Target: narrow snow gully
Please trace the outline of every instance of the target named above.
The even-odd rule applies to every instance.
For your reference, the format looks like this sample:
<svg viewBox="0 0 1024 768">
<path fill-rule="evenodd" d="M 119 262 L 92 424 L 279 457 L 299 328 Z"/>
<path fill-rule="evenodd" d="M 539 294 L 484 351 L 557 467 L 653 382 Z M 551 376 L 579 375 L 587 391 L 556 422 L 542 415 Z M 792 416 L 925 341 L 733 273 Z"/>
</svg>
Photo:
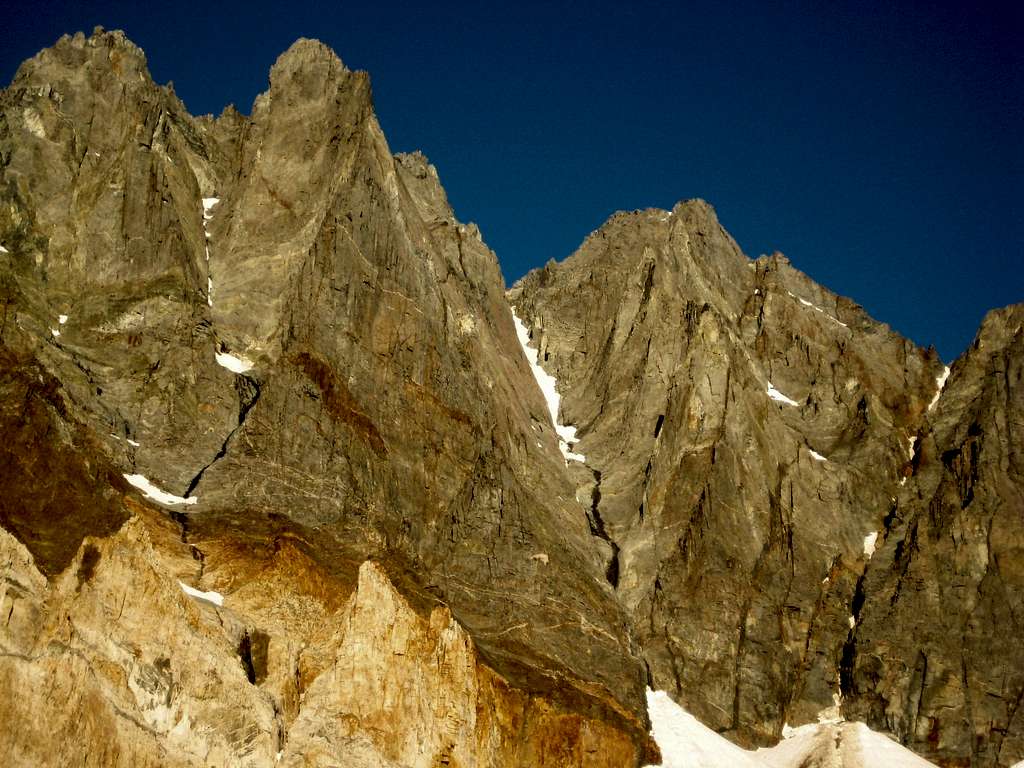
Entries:
<svg viewBox="0 0 1024 768">
<path fill-rule="evenodd" d="M 208 229 L 208 223 L 212 218 L 212 209 L 220 202 L 219 198 L 213 197 L 202 199 L 203 215 L 202 223 L 204 235 L 204 244 L 208 278 L 207 285 L 207 302 L 209 307 L 213 306 L 212 296 L 213 294 L 213 287 L 212 274 L 210 268 L 210 252 L 209 248 L 210 240 L 210 235 Z"/>
<path fill-rule="evenodd" d="M 560 396 L 556 388 L 557 380 L 545 371 L 539 364 L 539 350 L 529 346 L 530 332 L 516 313 L 515 307 L 511 307 L 512 315 L 519 341 L 535 379 L 547 404 L 552 424 L 559 438 L 559 446 L 568 466 L 568 461 L 585 462 L 585 456 L 571 450 L 573 444 L 578 442 L 575 426 L 561 424 L 559 420 Z"/>
<path fill-rule="evenodd" d="M 530 332 L 512 307 L 512 315 L 518 339 L 539 387 L 546 401 L 552 422 L 559 439 L 559 447 L 563 455 L 567 468 L 573 462 L 578 462 L 591 472 L 594 480 L 590 507 L 586 511 L 587 520 L 591 535 L 602 540 L 608 544 L 611 550 L 611 555 L 605 571 L 606 580 L 616 590 L 620 579 L 619 560 L 620 547 L 608 533 L 600 513 L 601 487 L 602 472 L 587 464 L 585 455 L 573 451 L 571 446 L 578 441 L 575 426 L 564 425 L 559 422 L 560 396 L 557 390 L 557 379 L 543 370 L 539 363 L 539 344 L 537 350 L 530 346 Z"/>
</svg>

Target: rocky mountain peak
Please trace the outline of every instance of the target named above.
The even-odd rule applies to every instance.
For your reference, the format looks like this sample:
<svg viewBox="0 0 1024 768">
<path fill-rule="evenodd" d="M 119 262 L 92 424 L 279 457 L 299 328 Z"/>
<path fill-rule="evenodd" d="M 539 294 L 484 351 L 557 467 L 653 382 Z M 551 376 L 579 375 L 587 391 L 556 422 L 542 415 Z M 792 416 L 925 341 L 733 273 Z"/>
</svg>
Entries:
<svg viewBox="0 0 1024 768">
<path fill-rule="evenodd" d="M 20 81 L 36 84 L 47 78 L 59 79 L 62 72 L 66 77 L 72 74 L 88 72 L 96 83 L 105 78 L 127 83 L 142 82 L 152 84 L 152 79 L 148 67 L 145 53 L 120 30 L 107 31 L 98 25 L 88 37 L 82 32 L 62 36 L 53 47 L 45 49 L 21 65 L 11 85 L 16 87 Z"/>
<path fill-rule="evenodd" d="M 518 766 L 617 768 L 657 762 L 647 700 L 682 703 L 707 726 L 744 746 L 771 745 L 797 724 L 856 717 L 948 765 L 1004 766 L 1024 755 L 1024 662 L 1014 617 L 1023 615 L 1020 429 L 1023 308 L 991 312 L 972 348 L 950 369 L 845 299 L 818 285 L 780 254 L 749 260 L 703 200 L 613 215 L 568 258 L 528 274 L 506 293 L 497 259 L 475 225 L 457 222 L 436 170 L 421 152 L 393 155 L 373 111 L 368 75 L 351 71 L 321 42 L 301 39 L 279 58 L 250 116 L 195 117 L 145 73 L 145 57 L 119 32 L 64 38 L 26 64 L 0 98 L 0 613 L 0 683 L 12 692 L 0 706 L 0 750 L 39 765 L 89 746 L 89 765 Z"/>
<path fill-rule="evenodd" d="M 334 91 L 342 88 L 352 73 L 330 47 L 315 39 L 300 38 L 278 57 L 270 71 L 270 92 L 287 97 L 306 100 L 330 97 Z M 361 78 L 369 80 L 365 73 L 359 73 Z"/>
</svg>

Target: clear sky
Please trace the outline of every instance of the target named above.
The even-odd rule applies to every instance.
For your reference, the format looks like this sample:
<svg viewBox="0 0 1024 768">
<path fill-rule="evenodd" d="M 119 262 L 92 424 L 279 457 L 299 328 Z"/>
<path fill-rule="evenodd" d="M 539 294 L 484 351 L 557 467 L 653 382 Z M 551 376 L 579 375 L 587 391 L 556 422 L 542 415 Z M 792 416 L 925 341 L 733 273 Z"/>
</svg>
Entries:
<svg viewBox="0 0 1024 768">
<path fill-rule="evenodd" d="M 715 205 L 722 222 L 751 257 L 779 249 L 812 278 L 862 304 L 873 315 L 923 346 L 934 344 L 947 362 L 964 350 L 987 309 L 1024 300 L 1024 4 L 875 2 L 527 3 L 399 4 L 370 0 L 352 3 L 165 2 L 132 3 L 0 0 L 0 80 L 8 84 L 18 64 L 68 31 L 121 28 L 145 50 L 156 81 L 172 81 L 192 113 L 219 112 L 229 102 L 247 113 L 275 58 L 299 36 L 316 37 L 333 47 L 348 66 L 371 72 L 377 112 L 393 151 L 422 150 L 436 166 L 459 219 L 478 223 L 510 283 L 531 268 L 568 255 L 615 210 L 672 206 L 677 200 L 700 196 Z"/>
</svg>

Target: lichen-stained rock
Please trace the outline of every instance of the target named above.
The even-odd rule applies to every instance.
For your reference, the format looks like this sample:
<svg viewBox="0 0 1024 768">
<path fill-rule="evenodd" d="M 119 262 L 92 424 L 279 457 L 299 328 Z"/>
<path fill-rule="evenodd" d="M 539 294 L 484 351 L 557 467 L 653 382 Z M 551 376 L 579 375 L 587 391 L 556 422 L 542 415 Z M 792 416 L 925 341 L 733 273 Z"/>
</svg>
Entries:
<svg viewBox="0 0 1024 768">
<path fill-rule="evenodd" d="M 1024 756 L 1024 543 L 1024 304 L 989 313 L 971 347 L 954 365 L 942 393 L 929 414 L 915 461 L 913 480 L 897 495 L 888 540 L 871 562 L 861 586 L 863 617 L 850 637 L 843 660 L 845 712 L 895 733 L 908 745 L 942 765 L 1011 766 Z"/>
<path fill-rule="evenodd" d="M 656 688 L 669 691 L 703 722 L 745 744 L 771 744 L 785 723 L 809 722 L 840 698 L 842 653 L 864 598 L 856 590 L 873 546 L 883 547 L 893 520 L 893 499 L 914 469 L 915 451 L 942 367 L 938 360 L 871 319 L 856 305 L 817 286 L 777 254 L 752 261 L 744 256 L 703 201 L 689 201 L 671 210 L 616 214 L 565 261 L 530 273 L 508 293 L 541 351 L 542 364 L 557 377 L 563 398 L 563 422 L 576 424 L 588 472 L 580 473 L 580 495 L 590 496 L 618 561 L 608 572 L 632 619 Z"/>
<path fill-rule="evenodd" d="M 631 639 L 626 616 L 607 583 L 540 395 L 518 345 L 497 261 L 474 226 L 456 222 L 434 171 L 422 155 L 392 156 L 374 115 L 367 75 L 348 70 L 326 46 L 304 39 L 280 57 L 249 118 L 229 109 L 217 118 L 192 118 L 170 89 L 151 82 L 142 53 L 119 33 L 68 36 L 26 63 L 0 99 L 0 273 L 4 291 L 3 348 L 15 356 L 8 392 L 39 373 L 63 408 L 44 411 L 55 432 L 76 435 L 54 461 L 86 465 L 88 498 L 118 497 L 101 534 L 121 524 L 126 475 L 164 492 L 163 518 L 132 490 L 125 505 L 145 510 L 162 565 L 179 577 L 196 568 L 204 588 L 239 593 L 250 618 L 225 621 L 232 641 L 247 642 L 285 724 L 299 712 L 298 692 L 289 675 L 310 627 L 334 611 L 366 558 L 385 563 L 403 592 L 428 605 L 444 602 L 472 638 L 482 660 L 514 690 L 549 700 L 554 710 L 628 734 L 639 762 L 649 745 L 643 695 L 646 674 Z M 49 573 L 61 571 L 88 530 L 85 504 L 53 505 L 44 496 L 32 507 L 47 524 L 33 528 L 17 500 L 3 510 L 6 522 L 40 562 L 55 536 L 66 538 Z M 79 522 L 61 535 L 56 516 Z M 315 571 L 328 587 L 300 583 Z M 304 564 L 291 570 L 289 551 Z"/>
</svg>

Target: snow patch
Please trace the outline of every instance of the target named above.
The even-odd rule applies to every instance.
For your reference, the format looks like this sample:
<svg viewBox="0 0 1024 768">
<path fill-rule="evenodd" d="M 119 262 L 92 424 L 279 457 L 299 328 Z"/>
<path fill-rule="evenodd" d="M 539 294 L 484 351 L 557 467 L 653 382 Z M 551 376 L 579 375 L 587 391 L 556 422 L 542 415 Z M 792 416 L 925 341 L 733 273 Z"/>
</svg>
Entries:
<svg viewBox="0 0 1024 768">
<path fill-rule="evenodd" d="M 134 447 L 139 447 L 140 443 L 136 441 L 129 438 L 125 440 L 128 444 Z"/>
<path fill-rule="evenodd" d="M 789 405 L 799 407 L 799 403 L 783 394 L 773 386 L 770 381 L 767 386 L 767 393 L 770 398 L 776 401 Z"/>
<path fill-rule="evenodd" d="M 557 382 L 554 376 L 549 375 L 538 363 L 539 352 L 529 346 L 529 331 L 517 315 L 513 306 L 512 315 L 518 339 L 530 365 L 531 369 L 548 406 L 552 423 L 559 438 L 559 447 L 566 461 L 585 462 L 585 456 L 571 451 L 571 446 L 578 441 L 575 427 L 559 423 L 559 414 L 560 396 L 556 387 Z"/>
<path fill-rule="evenodd" d="M 217 363 L 223 367 L 237 374 L 242 374 L 249 370 L 253 367 L 253 363 L 245 358 L 221 352 L 216 352 L 215 356 Z"/>
<path fill-rule="evenodd" d="M 662 753 L 662 768 L 764 768 L 764 764 L 755 757 L 705 726 L 672 700 L 666 692 L 647 689 L 647 704 L 652 727 L 651 733 Z"/>
<path fill-rule="evenodd" d="M 0 253 L 9 253 L 9 251 L 2 245 L 0 245 Z"/>
<path fill-rule="evenodd" d="M 876 549 L 876 544 L 879 532 L 875 531 L 866 535 L 863 541 L 863 551 L 865 556 L 870 559 L 873 555 Z"/>
<path fill-rule="evenodd" d="M 53 337 L 60 337 L 61 333 L 58 329 L 51 329 L 51 333 Z"/>
<path fill-rule="evenodd" d="M 205 237 L 204 241 L 205 249 L 205 257 L 208 267 L 208 277 L 207 300 L 208 306 L 212 307 L 213 284 L 209 266 L 210 258 L 209 243 L 210 235 L 207 229 L 207 224 L 212 218 L 211 209 L 220 202 L 219 198 L 213 197 L 202 199 L 203 213 L 203 228 Z"/>
<path fill-rule="evenodd" d="M 61 314 L 58 317 L 58 323 L 61 325 L 65 325 L 69 318 L 67 315 Z"/>
<path fill-rule="evenodd" d="M 136 488 L 143 492 L 145 497 L 164 505 L 193 505 L 197 503 L 198 498 L 194 496 L 185 498 L 171 494 L 160 489 L 150 482 L 144 475 L 138 474 L 124 474 L 125 479 Z"/>
<path fill-rule="evenodd" d="M 208 220 L 212 218 L 211 209 L 219 203 L 221 199 L 214 197 L 210 197 L 208 198 L 203 198 L 202 203 L 204 214 L 204 219 Z"/>
<path fill-rule="evenodd" d="M 194 598 L 212 603 L 218 606 L 223 606 L 224 597 L 220 593 L 213 591 L 204 592 L 193 588 L 183 582 L 179 581 L 179 585 L 185 593 Z"/>
<path fill-rule="evenodd" d="M 648 711 L 652 726 L 651 733 L 662 753 L 664 768 L 797 768 L 804 765 L 841 765 L 852 768 L 936 768 L 933 764 L 916 755 L 884 735 L 871 730 L 861 722 L 845 722 L 838 712 L 839 695 L 832 696 L 837 705 L 819 713 L 818 721 L 795 727 L 785 724 L 782 730 L 783 740 L 774 747 L 750 751 L 740 748 L 705 726 L 670 699 L 667 693 L 647 689 Z"/>
<path fill-rule="evenodd" d="M 856 620 L 854 616 L 850 615 L 848 618 L 848 624 L 851 629 L 855 628 L 856 624 Z"/>
<path fill-rule="evenodd" d="M 812 449 L 808 449 L 811 457 L 817 461 L 822 462 L 827 462 L 828 460 L 826 457 L 818 453 Z"/>
<path fill-rule="evenodd" d="M 851 740 L 860 759 L 854 764 L 885 766 L 889 768 L 934 768 L 934 764 L 915 754 L 884 734 L 873 731 L 865 723 L 858 722 L 847 724 L 844 728 L 844 735 Z"/>
<path fill-rule="evenodd" d="M 949 366 L 945 366 L 943 372 L 936 378 L 937 390 L 927 409 L 929 412 L 933 409 L 937 403 L 940 397 L 950 373 L 950 370 Z"/>
</svg>

